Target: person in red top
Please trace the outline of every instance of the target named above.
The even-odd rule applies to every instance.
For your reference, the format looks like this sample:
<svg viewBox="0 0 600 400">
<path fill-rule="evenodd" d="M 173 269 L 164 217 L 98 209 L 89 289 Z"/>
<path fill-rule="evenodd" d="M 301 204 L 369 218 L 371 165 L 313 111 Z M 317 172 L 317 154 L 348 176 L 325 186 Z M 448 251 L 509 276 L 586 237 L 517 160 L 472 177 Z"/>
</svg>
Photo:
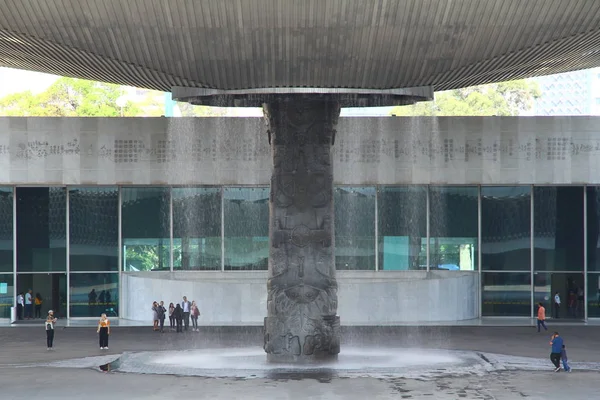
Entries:
<svg viewBox="0 0 600 400">
<path fill-rule="evenodd" d="M 544 309 L 542 302 L 538 303 L 537 325 L 537 328 L 538 334 L 541 330 L 542 325 L 547 332 L 547 328 L 545 322 L 546 317 L 545 314 L 545 307 Z"/>
</svg>

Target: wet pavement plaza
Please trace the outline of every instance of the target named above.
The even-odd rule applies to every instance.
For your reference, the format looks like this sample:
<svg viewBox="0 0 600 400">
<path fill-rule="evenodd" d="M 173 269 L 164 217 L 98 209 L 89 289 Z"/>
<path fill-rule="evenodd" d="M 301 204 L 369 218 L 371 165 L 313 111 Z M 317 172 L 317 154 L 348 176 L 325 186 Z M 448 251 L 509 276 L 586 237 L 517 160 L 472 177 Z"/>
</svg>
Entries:
<svg viewBox="0 0 600 400">
<path fill-rule="evenodd" d="M 145 328 L 115 328 L 109 352 L 96 349 L 95 335 L 86 328 L 69 328 L 56 331 L 56 350 L 48 352 L 43 345 L 41 329 L 20 327 L 0 329 L 3 346 L 0 355 L 0 385 L 3 399 L 15 399 L 32 396 L 42 399 L 121 399 L 161 399 L 187 396 L 198 399 L 515 399 L 587 399 L 596 397 L 600 372 L 597 343 L 598 327 L 561 327 L 569 349 L 573 373 L 553 373 L 548 357 L 548 335 L 526 327 L 489 328 L 485 327 L 455 328 L 394 328 L 347 331 L 343 350 L 337 362 L 324 365 L 275 365 L 266 363 L 258 329 L 214 331 L 206 330 L 200 333 L 155 333 Z"/>
</svg>

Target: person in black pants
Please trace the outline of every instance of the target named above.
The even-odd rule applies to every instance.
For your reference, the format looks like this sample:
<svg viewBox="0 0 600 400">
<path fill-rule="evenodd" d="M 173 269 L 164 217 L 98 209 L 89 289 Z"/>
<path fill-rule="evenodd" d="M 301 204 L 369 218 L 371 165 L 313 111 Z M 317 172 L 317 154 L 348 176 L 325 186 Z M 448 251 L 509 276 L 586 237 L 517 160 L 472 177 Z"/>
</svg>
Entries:
<svg viewBox="0 0 600 400">
<path fill-rule="evenodd" d="M 110 333 L 110 322 L 107 317 L 105 313 L 103 313 L 99 321 L 97 331 L 99 335 L 99 343 L 100 349 L 108 350 L 108 341 Z"/>
<path fill-rule="evenodd" d="M 183 331 L 182 328 L 182 323 L 184 314 L 180 304 L 177 304 L 173 314 L 176 321 L 176 326 L 177 326 L 176 330 L 178 333 Z"/>
<path fill-rule="evenodd" d="M 161 334 L 163 331 L 164 333 L 164 324 L 166 315 L 166 310 L 164 306 L 164 302 L 162 301 L 161 300 L 157 309 L 159 318 L 159 326 Z"/>
<path fill-rule="evenodd" d="M 183 296 L 183 301 L 181 305 L 183 313 L 183 317 L 185 329 L 187 331 L 189 327 L 191 307 L 191 303 L 188 301 L 186 296 Z"/>
<path fill-rule="evenodd" d="M 45 322 L 45 326 L 47 339 L 47 344 L 48 350 L 52 350 L 53 348 L 54 330 L 54 326 L 57 320 L 54 316 L 53 311 L 49 309 L 48 315 Z"/>
</svg>

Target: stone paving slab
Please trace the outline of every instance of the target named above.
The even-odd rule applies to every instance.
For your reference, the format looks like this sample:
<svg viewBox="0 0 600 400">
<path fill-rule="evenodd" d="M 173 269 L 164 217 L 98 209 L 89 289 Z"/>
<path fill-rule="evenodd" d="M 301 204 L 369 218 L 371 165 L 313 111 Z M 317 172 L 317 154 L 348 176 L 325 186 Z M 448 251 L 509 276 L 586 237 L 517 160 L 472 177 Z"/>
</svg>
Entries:
<svg viewBox="0 0 600 400">
<path fill-rule="evenodd" d="M 262 345 L 262 330 L 258 327 L 223 327 L 201 328 L 201 332 L 189 332 L 181 334 L 167 331 L 163 334 L 154 331 L 149 327 L 113 327 L 110 342 L 110 351 L 101 351 L 98 347 L 98 337 L 94 328 L 61 328 L 59 324 L 55 337 L 56 352 L 46 351 L 44 327 L 16 329 L 10 328 L 0 328 L 0 365 L 44 362 L 109 354 L 120 354 L 124 352 L 244 347 Z M 547 332 L 537 333 L 534 327 L 359 327 L 342 329 L 342 346 L 395 347 L 466 350 L 525 357 L 546 358 L 549 353 L 549 336 L 554 327 Z M 600 362 L 600 326 L 562 326 L 559 330 L 567 346 L 570 359 L 574 362 Z"/>
</svg>

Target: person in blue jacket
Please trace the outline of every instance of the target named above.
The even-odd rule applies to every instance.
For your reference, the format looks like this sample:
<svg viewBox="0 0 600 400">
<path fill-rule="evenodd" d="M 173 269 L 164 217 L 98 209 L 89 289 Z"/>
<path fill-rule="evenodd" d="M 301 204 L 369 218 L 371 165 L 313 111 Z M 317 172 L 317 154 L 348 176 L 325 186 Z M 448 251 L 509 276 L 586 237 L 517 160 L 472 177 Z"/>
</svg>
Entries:
<svg viewBox="0 0 600 400">
<path fill-rule="evenodd" d="M 550 359 L 555 367 L 555 372 L 559 372 L 560 370 L 561 355 L 564 343 L 562 337 L 560 337 L 558 332 L 554 332 L 550 341 L 551 349 Z"/>
</svg>

